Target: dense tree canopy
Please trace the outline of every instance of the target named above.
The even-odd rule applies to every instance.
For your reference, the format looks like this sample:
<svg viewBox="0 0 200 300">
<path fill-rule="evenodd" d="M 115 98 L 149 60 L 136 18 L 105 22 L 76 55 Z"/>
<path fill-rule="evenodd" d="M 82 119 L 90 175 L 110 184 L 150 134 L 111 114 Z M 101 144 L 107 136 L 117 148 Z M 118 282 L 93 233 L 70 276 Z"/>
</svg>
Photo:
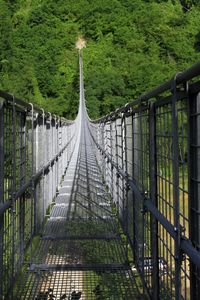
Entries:
<svg viewBox="0 0 200 300">
<path fill-rule="evenodd" d="M 78 36 L 84 36 L 87 41 L 87 47 L 83 52 L 84 57 L 85 85 L 87 104 L 91 118 L 95 118 L 106 113 L 127 102 L 157 85 L 177 72 L 184 69 L 200 59 L 200 5 L 198 0 L 80 0 L 76 1 L 72 0 L 20 0 L 12 1 L 0 0 L 0 31 L 1 35 L 0 48 L 0 88 L 43 107 L 48 110 L 71 118 L 75 116 L 77 111 L 79 79 L 78 70 L 78 57 L 75 45 Z"/>
</svg>

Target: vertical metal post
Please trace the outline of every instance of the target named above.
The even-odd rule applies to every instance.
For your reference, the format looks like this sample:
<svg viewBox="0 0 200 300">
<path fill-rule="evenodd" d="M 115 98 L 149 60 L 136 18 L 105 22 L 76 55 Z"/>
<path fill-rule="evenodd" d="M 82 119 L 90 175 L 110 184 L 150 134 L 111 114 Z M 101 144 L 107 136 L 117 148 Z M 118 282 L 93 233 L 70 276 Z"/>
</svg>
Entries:
<svg viewBox="0 0 200 300">
<path fill-rule="evenodd" d="M 102 140 L 103 144 L 102 142 L 102 147 L 105 152 L 106 148 L 106 144 L 105 139 L 106 139 L 105 130 L 105 124 L 103 121 L 102 125 L 103 129 L 102 130 Z M 106 170 L 105 172 L 106 168 L 106 164 L 105 159 L 104 157 L 102 161 L 103 167 L 103 177 L 105 181 L 106 179 Z"/>
<path fill-rule="evenodd" d="M 58 142 L 58 136 L 57 119 L 55 115 L 54 116 L 54 127 L 52 123 L 52 159 L 57 152 Z M 55 160 L 53 165 L 52 166 L 53 173 L 52 182 L 52 196 L 50 200 L 52 200 L 54 195 L 54 188 L 55 190 L 58 183 L 58 160 Z"/>
<path fill-rule="evenodd" d="M 200 93 L 194 95 L 190 95 L 189 100 L 189 135 L 190 139 L 189 144 L 189 193 L 190 217 L 189 221 L 190 229 L 190 236 L 193 243 L 195 247 L 199 248 L 200 242 L 200 191 Z M 199 283 L 200 273 L 196 266 L 190 261 L 190 290 L 191 300 L 195 300 L 200 298 L 200 287 Z"/>
<path fill-rule="evenodd" d="M 48 207 L 50 202 L 50 201 L 53 197 L 53 188 L 54 188 L 53 186 L 54 182 L 56 179 L 56 172 L 55 168 L 56 170 L 55 164 L 52 164 L 50 167 L 50 196 L 48 200 Z M 56 120 L 53 119 L 53 116 L 51 116 L 50 128 L 51 138 L 49 147 L 51 148 L 50 161 L 53 157 L 54 149 L 54 143 L 55 141 L 53 140 L 54 136 L 54 130 L 53 121 L 56 127 Z"/>
<path fill-rule="evenodd" d="M 174 242 L 175 242 L 175 299 L 178 300 L 181 298 L 181 262 L 180 239 L 180 234 L 179 211 L 179 162 L 178 137 L 179 139 L 178 132 L 178 120 L 177 97 L 177 92 L 176 77 L 175 77 L 172 83 L 172 122 L 173 130 L 172 134 L 173 148 L 172 154 L 173 160 L 173 188 L 174 210 L 174 228 L 176 235 Z"/>
<path fill-rule="evenodd" d="M 62 159 L 63 153 L 60 154 L 62 155 L 58 157 L 58 186 L 59 186 L 62 174 Z M 58 141 L 57 154 L 61 149 L 61 122 L 59 117 L 58 119 Z"/>
<path fill-rule="evenodd" d="M 120 192 L 119 196 L 120 204 L 119 203 L 120 209 L 120 221 L 122 222 L 123 230 L 125 230 L 125 222 L 124 218 L 125 212 L 125 204 L 124 197 L 125 194 L 124 189 L 124 178 L 121 176 L 120 175 L 119 182 L 119 188 L 120 186 L 119 192 Z M 124 143 L 123 130 L 123 114 L 124 113 L 120 114 L 120 131 L 118 143 L 119 141 L 120 145 L 119 143 L 120 154 L 120 158 L 118 161 L 118 163 L 119 167 L 123 169 L 123 147 Z"/>
<path fill-rule="evenodd" d="M 135 162 L 137 161 L 136 158 L 135 149 L 135 145 L 137 145 L 135 136 L 136 128 L 137 128 L 136 125 L 135 113 L 132 112 L 132 177 L 133 179 L 137 178 L 135 175 L 136 171 L 135 170 Z M 137 220 L 136 201 L 134 192 L 132 192 L 133 204 L 133 240 L 133 249 L 135 258 L 136 260 L 136 254 L 137 236 L 137 232 L 136 228 Z"/>
<path fill-rule="evenodd" d="M 35 193 L 35 184 L 33 178 L 34 174 L 35 160 L 35 150 L 34 143 L 35 139 L 34 122 L 34 109 L 33 104 L 29 103 L 31 107 L 31 146 L 32 150 L 31 157 L 31 173 L 32 177 L 31 192 L 31 218 L 30 222 L 31 230 L 31 237 L 30 242 L 31 244 L 30 264 L 32 260 L 32 242 L 33 234 L 36 230 L 35 225 L 36 225 L 35 204 L 36 200 Z"/>
<path fill-rule="evenodd" d="M 39 142 L 40 144 L 39 137 L 39 128 L 40 122 L 39 118 L 40 118 L 39 114 L 36 114 L 36 118 L 34 130 L 34 146 L 35 152 L 34 150 L 35 154 L 34 157 L 35 161 L 34 166 L 35 171 L 39 170 L 40 166 L 40 162 L 39 147 L 40 149 Z"/>
<path fill-rule="evenodd" d="M 124 209 L 124 217 L 125 229 L 124 227 L 126 238 L 126 250 L 127 262 L 128 260 L 128 193 L 129 189 L 128 182 L 128 173 L 127 154 L 127 128 L 126 117 L 124 114 L 122 118 L 123 126 L 123 132 L 122 136 L 123 136 L 122 151 L 123 162 L 123 166 L 124 170 L 127 175 L 127 178 L 123 180 L 124 182 L 123 191 L 123 198 L 125 202 Z"/>
<path fill-rule="evenodd" d="M 25 154 L 24 147 L 25 149 L 25 127 L 26 117 L 25 113 L 24 113 L 20 115 L 20 188 L 25 182 L 25 172 L 24 159 L 26 159 Z M 24 259 L 24 231 L 25 203 L 25 199 L 24 195 L 20 197 L 20 213 L 19 211 L 20 219 L 19 225 L 20 229 L 20 253 L 19 251 L 20 259 L 20 264 L 22 264 Z"/>
<path fill-rule="evenodd" d="M 63 174 L 63 160 L 64 152 L 62 152 L 60 157 L 59 158 L 59 183 L 59 185 Z M 62 121 L 60 117 L 59 120 L 59 145 L 58 150 L 59 152 L 62 148 Z"/>
<path fill-rule="evenodd" d="M 52 185 L 53 177 L 53 168 L 50 164 L 48 174 L 46 176 L 47 179 L 46 184 L 46 188 L 48 191 L 48 197 L 46 199 L 46 210 L 48 207 L 49 203 L 49 199 L 51 199 L 53 189 Z M 50 112 L 49 113 L 49 137 L 48 141 L 49 155 L 48 159 L 50 162 L 53 154 L 53 139 L 52 141 L 53 135 L 52 117 L 52 116 Z"/>
<path fill-rule="evenodd" d="M 112 121 L 110 117 L 110 149 L 111 153 L 110 154 L 111 160 L 113 160 L 113 140 L 112 125 Z M 110 181 L 111 179 L 110 191 L 113 199 L 113 166 L 114 165 L 110 164 L 111 172 Z"/>
<path fill-rule="evenodd" d="M 127 118 L 126 134 L 127 144 L 127 172 L 130 177 L 133 178 L 133 117 L 132 110 L 131 113 Z M 127 190 L 128 196 L 127 210 L 128 226 L 128 235 L 132 245 L 133 246 L 133 235 L 134 225 L 133 227 L 134 222 L 133 217 L 134 219 L 133 213 L 134 209 L 133 211 L 134 197 L 133 192 L 128 186 Z"/>
<path fill-rule="evenodd" d="M 105 142 L 105 151 L 109 156 L 109 146 L 108 142 L 109 142 L 108 136 L 107 123 L 107 122 L 104 123 L 105 135 L 104 134 Z M 108 186 L 109 186 L 108 175 L 109 170 L 108 166 L 109 164 L 107 159 L 105 156 L 105 179 Z"/>
<path fill-rule="evenodd" d="M 59 167 L 59 157 L 54 163 L 55 175 L 54 177 L 52 187 L 53 185 L 53 192 L 51 200 L 53 199 L 54 195 L 54 191 L 58 185 L 59 179 L 58 175 Z M 55 126 L 54 131 L 55 133 L 53 137 L 53 142 L 55 146 L 54 149 L 53 158 L 58 152 L 58 140 L 59 142 L 58 137 L 58 120 L 55 115 Z"/>
<path fill-rule="evenodd" d="M 150 160 L 149 158 L 150 165 L 149 170 L 150 168 L 150 197 L 156 208 L 157 206 L 157 188 L 156 167 L 156 127 L 155 106 L 153 102 L 151 105 L 150 103 L 149 114 L 150 112 L 149 119 L 149 123 L 150 137 L 149 135 L 150 143 Z M 157 237 L 158 229 L 158 223 L 155 217 L 151 214 L 151 250 L 153 262 L 152 283 L 152 299 L 156 300 L 159 299 L 159 274 L 158 253 L 158 235 Z"/>
<path fill-rule="evenodd" d="M 64 133 L 63 135 L 64 125 L 62 121 L 62 118 L 60 118 L 60 147 L 62 150 L 65 144 L 64 141 Z M 65 150 L 64 150 L 61 155 L 61 176 L 60 180 L 62 180 L 62 176 L 64 175 L 65 167 Z"/>
<path fill-rule="evenodd" d="M 70 158 L 70 151 L 71 143 L 68 144 L 67 153 L 67 165 L 68 165 Z M 67 141 L 68 143 L 70 139 L 70 135 L 69 124 L 67 124 L 66 133 L 67 137 Z"/>
<path fill-rule="evenodd" d="M 39 114 L 36 114 L 35 123 L 34 120 L 34 109 L 32 112 L 32 158 L 32 175 L 33 177 L 35 173 L 39 168 Z M 39 205 L 38 201 L 39 197 L 39 190 L 38 192 L 39 187 L 39 183 L 37 181 L 37 187 L 34 181 L 33 179 L 32 182 L 32 187 L 33 203 L 34 223 L 33 227 L 34 229 L 33 234 L 36 234 L 39 224 Z"/>
<path fill-rule="evenodd" d="M 44 185 L 44 179 L 45 181 L 44 176 L 45 178 L 44 173 L 44 168 L 46 160 L 46 154 L 45 152 L 46 148 L 46 144 L 45 127 L 45 114 L 43 108 L 42 111 L 42 161 L 43 169 L 42 180 L 41 178 L 42 182 L 42 222 L 44 221 L 45 211 L 45 205 L 44 200 L 45 202 Z"/>
<path fill-rule="evenodd" d="M 0 99 L 0 203 L 1 205 L 4 201 L 4 101 Z M 4 214 L 0 215 L 0 284 L 0 295 L 3 295 L 3 254 L 4 244 L 3 246 L 4 238 Z"/>
<path fill-rule="evenodd" d="M 139 171 L 137 165 L 138 164 L 140 160 L 139 153 L 138 153 L 140 148 L 139 131 L 139 123 L 138 119 L 139 117 L 139 113 L 134 113 L 133 116 L 133 177 L 136 182 L 140 181 L 139 180 Z"/>
<path fill-rule="evenodd" d="M 115 140 L 115 130 L 114 132 L 115 126 L 115 122 L 112 118 L 111 123 L 111 138 L 112 144 L 111 142 L 112 152 L 112 161 L 115 162 L 116 149 Z M 112 166 L 114 165 L 111 165 L 112 177 L 111 176 L 112 184 L 112 198 L 115 203 L 116 193 L 115 195 L 116 189 L 116 169 Z M 100 142 L 98 141 L 97 141 L 98 143 Z"/>
<path fill-rule="evenodd" d="M 143 175 L 144 170 L 143 151 L 144 153 L 143 142 L 143 133 L 142 107 L 142 103 L 140 103 L 139 112 L 139 139 L 140 147 L 137 149 L 140 149 L 140 158 L 139 156 L 140 162 L 139 178 L 140 188 L 143 195 L 144 195 L 145 191 L 144 190 L 144 173 Z M 144 263 L 144 258 L 145 254 L 144 249 L 144 241 L 145 231 L 144 233 L 145 225 L 145 214 L 144 199 L 141 204 L 140 211 L 140 212 L 142 215 L 142 221 L 140 225 L 139 223 L 139 230 L 141 230 L 141 237 L 139 247 L 139 255 L 141 255 L 142 259 L 142 274 L 143 280 L 145 280 Z M 143 289 L 144 291 L 144 286 Z"/>
<path fill-rule="evenodd" d="M 100 123 L 99 126 L 101 134 L 101 138 L 100 136 L 101 141 L 102 149 L 104 149 L 104 127 L 103 123 Z M 104 173 L 105 169 L 104 166 L 104 158 L 102 154 L 101 156 L 101 166 L 102 170 L 103 178 L 105 181 Z"/>
<path fill-rule="evenodd" d="M 57 119 L 55 115 L 55 132 L 54 141 L 55 147 L 53 155 L 57 154 L 58 153 L 59 145 L 59 130 L 58 117 Z M 58 158 L 55 162 L 56 178 L 55 182 L 53 184 L 55 192 L 56 190 L 57 185 L 58 187 L 59 181 L 59 156 Z M 54 190 L 53 192 L 53 198 L 54 196 Z"/>
<path fill-rule="evenodd" d="M 139 187 L 140 174 L 139 165 L 140 164 L 142 160 L 141 153 L 139 153 L 141 146 L 140 127 L 141 123 L 139 119 L 140 115 L 139 112 L 134 112 L 133 115 L 133 161 L 133 169 L 132 174 L 133 172 L 133 178 Z M 135 258 L 138 259 L 141 255 L 141 247 L 140 243 L 141 231 L 141 222 L 140 207 L 140 203 L 134 193 L 133 192 L 134 210 L 134 246 Z"/>
<path fill-rule="evenodd" d="M 127 168 L 126 167 L 127 160 L 126 162 L 126 153 L 125 155 L 126 147 L 125 142 L 126 138 L 125 123 L 125 118 L 124 114 L 122 114 L 121 119 L 121 145 L 122 153 L 121 151 L 122 161 L 122 166 L 121 166 L 124 172 L 126 172 Z M 127 199 L 126 190 L 126 182 L 124 178 L 122 180 L 122 187 L 123 195 L 122 193 L 123 201 L 123 223 L 125 234 L 126 232 L 126 203 Z"/>
<path fill-rule="evenodd" d="M 13 299 L 13 291 L 15 267 L 15 221 L 15 203 L 16 183 L 16 107 L 15 98 L 13 95 L 12 110 L 12 143 L 13 141 L 12 150 L 12 175 L 12 192 L 11 199 L 12 203 L 10 213 L 11 211 L 11 220 L 12 244 L 12 274 L 11 285 L 12 283 L 11 292 L 11 299 Z"/>
<path fill-rule="evenodd" d="M 122 196 L 121 194 L 122 202 L 122 222 L 124 233 L 125 231 L 126 225 L 125 216 L 125 211 L 126 199 L 125 182 L 124 178 L 121 178 L 121 188 Z M 124 114 L 122 113 L 120 117 L 121 125 L 120 123 L 121 131 L 120 129 L 121 140 L 120 144 L 121 148 L 121 168 L 124 169 L 125 164 L 126 164 L 124 160 Z"/>
<path fill-rule="evenodd" d="M 24 259 L 24 228 L 25 222 L 24 224 L 25 210 L 25 202 L 26 200 L 24 194 L 20 197 L 20 212 L 19 214 L 20 220 L 19 224 L 20 228 L 20 254 L 19 252 L 20 258 L 20 264 L 22 264 Z"/>
<path fill-rule="evenodd" d="M 117 212 L 119 215 L 119 175 L 120 174 L 116 173 L 116 185 L 115 183 L 116 189 L 116 200 Z M 117 132 L 118 134 L 117 129 L 117 118 L 116 116 L 115 123 L 115 145 L 116 149 L 115 154 L 116 158 L 115 159 L 116 164 L 118 167 L 118 143 Z"/>
</svg>

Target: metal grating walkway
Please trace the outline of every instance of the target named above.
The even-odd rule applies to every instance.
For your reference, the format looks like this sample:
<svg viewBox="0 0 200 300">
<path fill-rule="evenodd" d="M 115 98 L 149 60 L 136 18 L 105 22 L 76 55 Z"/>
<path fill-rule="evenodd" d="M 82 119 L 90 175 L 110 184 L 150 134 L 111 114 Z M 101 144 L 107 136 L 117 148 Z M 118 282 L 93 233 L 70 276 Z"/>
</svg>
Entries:
<svg viewBox="0 0 200 300">
<path fill-rule="evenodd" d="M 75 151 L 63 180 L 59 193 L 56 198 L 52 211 L 43 231 L 31 264 L 24 273 L 18 285 L 16 299 L 141 299 L 136 276 L 131 270 L 127 262 L 127 256 L 124 244 L 119 233 L 119 224 L 117 218 L 112 212 L 110 197 L 102 181 L 102 177 L 97 164 L 87 132 L 86 127 L 84 127 L 80 145 L 80 152 Z"/>
<path fill-rule="evenodd" d="M 121 234 L 121 228 L 117 217 L 114 213 L 112 208 L 111 199 L 106 187 L 103 182 L 103 178 L 97 163 L 90 134 L 89 134 L 87 117 L 84 102 L 83 92 L 81 92 L 78 120 L 79 128 L 77 135 L 77 140 L 72 157 L 64 177 L 48 220 L 42 231 L 40 239 L 35 250 L 31 254 L 31 263 L 25 266 L 20 277 L 16 283 L 14 299 L 38 299 L 69 299 L 73 300 L 78 299 L 84 300 L 97 299 L 101 300 L 106 299 L 145 299 L 141 295 L 140 279 L 136 271 L 132 271 L 128 262 L 128 253 L 127 248 Z"/>
</svg>

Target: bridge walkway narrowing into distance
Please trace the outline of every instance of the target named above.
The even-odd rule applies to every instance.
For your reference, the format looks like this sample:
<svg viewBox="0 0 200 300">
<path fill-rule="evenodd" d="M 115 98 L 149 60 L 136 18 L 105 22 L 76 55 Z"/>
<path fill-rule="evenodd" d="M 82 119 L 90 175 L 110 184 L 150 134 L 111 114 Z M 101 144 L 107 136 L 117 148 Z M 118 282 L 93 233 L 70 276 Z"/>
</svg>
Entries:
<svg viewBox="0 0 200 300">
<path fill-rule="evenodd" d="M 144 299 L 200 299 L 200 237 L 199 233 L 200 215 L 200 100 L 199 63 L 131 103 L 96 121 L 89 120 L 85 105 L 82 56 L 80 52 L 80 96 L 78 116 L 75 121 L 69 121 L 47 113 L 8 94 L 0 91 L 0 277 L 0 300 L 33 299 L 69 299 L 119 300 Z"/>
<path fill-rule="evenodd" d="M 134 274 L 129 265 L 124 242 L 120 236 L 119 227 L 119 223 L 112 209 L 110 196 L 106 190 L 106 188 L 102 181 L 102 176 L 98 166 L 92 145 L 87 133 L 87 124 L 82 125 L 80 146 L 76 146 L 51 213 L 42 233 L 41 238 L 32 259 L 30 267 L 24 274 L 24 280 L 20 281 L 20 287 L 17 288 L 18 299 L 45 299 L 44 295 L 49 291 L 55 296 L 55 299 L 64 299 L 65 294 L 67 299 L 141 299 L 137 281 Z"/>
<path fill-rule="evenodd" d="M 70 160 L 58 191 L 56 195 L 54 204 L 47 221 L 34 248 L 32 247 L 28 264 L 24 266 L 21 275 L 17 280 L 11 298 L 16 299 L 83 299 L 144 299 L 142 286 L 136 270 L 132 270 L 128 259 L 127 239 L 122 238 L 122 228 L 115 212 L 111 197 L 104 181 L 103 176 L 97 161 L 93 140 L 89 131 L 88 117 L 86 112 L 84 94 L 82 64 L 82 59 L 80 56 L 80 97 L 79 112 L 76 121 L 76 139 Z"/>
</svg>

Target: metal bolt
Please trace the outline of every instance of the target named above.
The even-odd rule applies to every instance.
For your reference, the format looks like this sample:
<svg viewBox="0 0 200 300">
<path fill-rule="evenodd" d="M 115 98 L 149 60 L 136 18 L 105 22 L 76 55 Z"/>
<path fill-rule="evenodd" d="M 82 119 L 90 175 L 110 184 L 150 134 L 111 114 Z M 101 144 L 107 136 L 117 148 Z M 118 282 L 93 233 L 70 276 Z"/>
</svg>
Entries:
<svg viewBox="0 0 200 300">
<path fill-rule="evenodd" d="M 178 232 L 178 228 L 176 227 L 174 227 L 174 231 L 177 232 Z"/>
</svg>

